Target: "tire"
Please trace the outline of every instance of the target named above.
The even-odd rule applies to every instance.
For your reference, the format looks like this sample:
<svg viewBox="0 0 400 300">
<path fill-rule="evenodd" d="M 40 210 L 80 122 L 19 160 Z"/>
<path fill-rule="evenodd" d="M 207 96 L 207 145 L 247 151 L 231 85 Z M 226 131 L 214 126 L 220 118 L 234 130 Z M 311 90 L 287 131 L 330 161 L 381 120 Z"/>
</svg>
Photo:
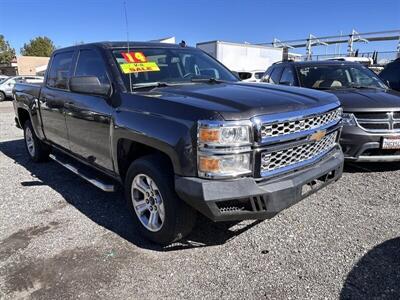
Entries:
<svg viewBox="0 0 400 300">
<path fill-rule="evenodd" d="M 0 91 L 0 102 L 2 102 L 6 100 L 6 96 L 5 93 Z"/>
<path fill-rule="evenodd" d="M 35 162 L 42 162 L 47 160 L 50 152 L 49 146 L 48 146 L 38 139 L 34 131 L 30 120 L 27 120 L 24 124 L 24 134 L 25 146 L 28 154 L 31 159 Z"/>
<path fill-rule="evenodd" d="M 190 207 L 178 197 L 174 189 L 174 176 L 172 168 L 168 162 L 160 156 L 154 155 L 150 155 L 135 160 L 129 167 L 125 180 L 125 194 L 128 207 L 132 214 L 135 227 L 140 233 L 144 237 L 158 244 L 167 245 L 179 240 L 183 238 L 190 233 L 195 223 L 196 217 L 196 211 Z M 158 213 L 157 217 L 150 217 L 154 215 Z M 148 192 L 149 198 L 144 192 Z M 156 221 L 150 222 L 151 219 Z M 141 190 L 139 191 L 139 185 Z"/>
</svg>

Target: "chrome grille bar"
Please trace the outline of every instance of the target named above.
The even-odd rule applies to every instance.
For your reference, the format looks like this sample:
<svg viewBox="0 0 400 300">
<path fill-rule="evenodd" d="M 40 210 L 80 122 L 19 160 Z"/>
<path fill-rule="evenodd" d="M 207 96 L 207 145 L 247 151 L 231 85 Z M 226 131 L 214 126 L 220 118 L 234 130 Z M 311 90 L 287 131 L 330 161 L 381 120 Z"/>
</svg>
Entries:
<svg viewBox="0 0 400 300">
<path fill-rule="evenodd" d="M 261 176 L 265 177 L 279 173 L 282 173 L 291 169 L 311 163 L 315 161 L 327 153 L 337 145 L 338 130 L 327 135 L 319 141 L 312 143 L 307 143 L 297 146 L 270 152 L 266 151 L 261 153 Z"/>
<path fill-rule="evenodd" d="M 400 118 L 399 120 L 400 114 L 397 112 L 378 112 L 374 113 L 354 113 L 355 118 L 357 123 L 360 128 L 368 132 L 381 133 L 400 132 Z"/>
<path fill-rule="evenodd" d="M 262 143 L 283 142 L 292 139 L 296 139 L 299 137 L 308 135 L 316 130 L 326 129 L 340 122 L 342 115 L 342 108 L 336 108 L 328 111 L 326 110 L 320 113 L 312 113 L 306 114 L 283 118 L 279 120 L 273 120 L 273 116 L 269 116 L 270 120 L 260 120 L 262 121 L 259 128 L 259 137 Z"/>
</svg>

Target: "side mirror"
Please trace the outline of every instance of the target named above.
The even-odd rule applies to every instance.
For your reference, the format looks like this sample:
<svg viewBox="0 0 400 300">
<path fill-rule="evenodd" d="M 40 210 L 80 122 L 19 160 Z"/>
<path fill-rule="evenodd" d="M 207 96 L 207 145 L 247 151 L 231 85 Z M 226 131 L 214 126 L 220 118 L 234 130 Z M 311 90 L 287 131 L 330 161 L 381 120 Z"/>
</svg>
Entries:
<svg viewBox="0 0 400 300">
<path fill-rule="evenodd" d="M 111 84 L 107 83 L 101 83 L 98 77 L 96 76 L 78 76 L 70 78 L 69 83 L 70 90 L 73 92 L 86 94 L 90 94 L 104 96 L 110 96 Z"/>
</svg>

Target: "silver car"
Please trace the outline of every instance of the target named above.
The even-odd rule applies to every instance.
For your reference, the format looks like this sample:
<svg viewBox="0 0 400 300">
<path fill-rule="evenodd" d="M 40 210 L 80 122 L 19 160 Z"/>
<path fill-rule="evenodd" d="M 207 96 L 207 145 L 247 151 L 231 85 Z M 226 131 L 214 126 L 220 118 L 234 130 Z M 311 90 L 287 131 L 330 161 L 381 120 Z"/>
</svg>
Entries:
<svg viewBox="0 0 400 300">
<path fill-rule="evenodd" d="M 0 79 L 0 102 L 5 100 L 8 97 L 12 97 L 12 92 L 14 87 L 17 82 L 20 83 L 27 83 L 38 84 L 43 83 L 44 77 L 40 76 L 31 76 L 27 75 L 29 76 L 16 76 L 7 78 L 1 81 Z"/>
</svg>

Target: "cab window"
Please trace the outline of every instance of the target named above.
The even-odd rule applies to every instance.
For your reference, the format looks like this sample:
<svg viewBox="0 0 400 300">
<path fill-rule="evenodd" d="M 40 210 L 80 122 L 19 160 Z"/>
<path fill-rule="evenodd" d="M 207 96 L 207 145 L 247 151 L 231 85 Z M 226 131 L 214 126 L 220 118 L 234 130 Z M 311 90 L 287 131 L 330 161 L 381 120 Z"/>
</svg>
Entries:
<svg viewBox="0 0 400 300">
<path fill-rule="evenodd" d="M 273 70 L 271 75 L 270 76 L 269 82 L 274 84 L 278 84 L 282 74 L 283 68 L 284 67 L 275 67 Z"/>
<path fill-rule="evenodd" d="M 286 85 L 293 86 L 295 83 L 295 79 L 293 69 L 289 67 L 286 67 L 283 72 L 280 80 L 280 84 L 284 84 Z"/>
<path fill-rule="evenodd" d="M 74 52 L 72 51 L 68 52 L 62 52 L 54 55 L 47 80 L 47 86 L 54 88 L 66 90 L 68 89 L 68 82 L 70 75 L 70 71 Z"/>
<path fill-rule="evenodd" d="M 86 49 L 84 50 L 80 50 L 76 67 L 74 76 L 95 76 L 99 78 L 100 82 L 104 84 L 109 83 L 109 80 L 107 74 L 106 67 L 102 58 L 98 52 L 94 50 L 90 49 Z"/>
</svg>

